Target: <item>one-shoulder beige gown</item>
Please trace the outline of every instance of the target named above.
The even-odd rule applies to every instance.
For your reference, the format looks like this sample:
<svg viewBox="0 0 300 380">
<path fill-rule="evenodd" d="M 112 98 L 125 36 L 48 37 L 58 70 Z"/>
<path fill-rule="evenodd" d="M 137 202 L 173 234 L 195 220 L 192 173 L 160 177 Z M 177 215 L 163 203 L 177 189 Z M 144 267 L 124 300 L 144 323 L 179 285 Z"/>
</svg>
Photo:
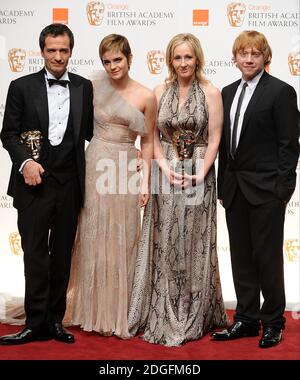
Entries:
<svg viewBox="0 0 300 380">
<path fill-rule="evenodd" d="M 122 338 L 130 338 L 127 317 L 132 288 L 135 262 L 140 229 L 140 209 L 138 205 L 139 174 L 136 169 L 137 151 L 135 147 L 135 142 L 138 136 L 145 133 L 144 115 L 120 96 L 111 85 L 105 72 L 100 72 L 98 79 L 93 81 L 94 95 L 94 135 L 86 151 L 86 195 L 84 205 L 79 219 L 78 230 L 73 252 L 70 283 L 69 285 L 67 310 L 65 320 L 68 324 L 79 325 L 86 331 L 96 331 L 103 335 L 110 335 L 114 334 Z M 111 192 L 105 195 L 105 191 Z"/>
</svg>

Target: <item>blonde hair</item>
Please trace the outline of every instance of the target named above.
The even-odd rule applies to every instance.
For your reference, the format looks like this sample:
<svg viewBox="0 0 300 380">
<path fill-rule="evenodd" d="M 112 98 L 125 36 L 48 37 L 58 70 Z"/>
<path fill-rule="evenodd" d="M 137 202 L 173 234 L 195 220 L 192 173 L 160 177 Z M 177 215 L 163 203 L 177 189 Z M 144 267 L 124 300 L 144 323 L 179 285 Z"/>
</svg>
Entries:
<svg viewBox="0 0 300 380">
<path fill-rule="evenodd" d="M 115 34 L 110 34 L 103 38 L 99 46 L 99 54 L 101 61 L 104 54 L 108 51 L 119 51 L 123 54 L 124 54 L 127 59 L 128 64 L 129 64 L 132 56 L 131 49 L 128 41 L 127 38 L 121 35 Z"/>
<path fill-rule="evenodd" d="M 243 31 L 235 40 L 232 48 L 233 58 L 235 59 L 238 52 L 245 49 L 250 48 L 255 48 L 260 51 L 263 55 L 264 59 L 264 65 L 267 66 L 270 64 L 272 57 L 272 51 L 266 38 L 262 33 L 255 31 Z"/>
<path fill-rule="evenodd" d="M 192 48 L 197 60 L 197 63 L 195 72 L 195 76 L 197 80 L 201 83 L 206 83 L 207 81 L 204 75 L 204 67 L 205 61 L 203 51 L 199 39 L 192 34 L 188 33 L 182 33 L 173 37 L 169 43 L 167 47 L 166 54 L 166 63 L 168 68 L 169 74 L 168 78 L 166 80 L 166 84 L 169 85 L 177 80 L 177 76 L 174 68 L 172 63 L 174 58 L 174 52 L 175 48 L 183 43 L 186 43 Z"/>
</svg>

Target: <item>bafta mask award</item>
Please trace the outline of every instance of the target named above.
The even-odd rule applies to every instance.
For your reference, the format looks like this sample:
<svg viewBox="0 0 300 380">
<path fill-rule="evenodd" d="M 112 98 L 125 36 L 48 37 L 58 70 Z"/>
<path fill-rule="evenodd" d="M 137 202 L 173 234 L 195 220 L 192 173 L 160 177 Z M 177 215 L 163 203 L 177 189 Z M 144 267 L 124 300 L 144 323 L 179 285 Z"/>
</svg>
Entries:
<svg viewBox="0 0 300 380">
<path fill-rule="evenodd" d="M 175 150 L 177 154 L 177 158 L 179 159 L 180 165 L 181 174 L 184 175 L 185 171 L 188 174 L 192 175 L 192 159 L 194 150 L 195 140 L 195 133 L 190 130 L 186 130 L 182 131 L 177 131 L 173 133 L 173 137 L 172 139 Z"/>
<path fill-rule="evenodd" d="M 40 152 L 42 144 L 42 141 L 43 137 L 40 131 L 36 130 L 32 131 L 28 131 L 24 132 L 20 135 L 21 139 L 20 138 L 21 143 L 25 146 L 32 159 L 36 161 L 39 161 L 40 157 Z"/>
<path fill-rule="evenodd" d="M 195 135 L 193 131 L 189 130 L 184 130 L 186 131 L 178 131 L 174 132 L 173 137 L 173 145 L 176 151 L 178 157 L 181 162 L 185 159 L 191 159 L 193 155 L 194 149 L 195 139 Z"/>
</svg>

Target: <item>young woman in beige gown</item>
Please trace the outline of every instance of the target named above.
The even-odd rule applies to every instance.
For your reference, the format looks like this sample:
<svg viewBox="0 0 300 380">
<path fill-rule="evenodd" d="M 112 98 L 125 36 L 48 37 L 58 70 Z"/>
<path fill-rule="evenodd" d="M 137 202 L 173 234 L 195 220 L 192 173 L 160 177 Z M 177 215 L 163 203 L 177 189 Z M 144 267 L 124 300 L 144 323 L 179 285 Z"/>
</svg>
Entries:
<svg viewBox="0 0 300 380">
<path fill-rule="evenodd" d="M 153 155 L 153 129 L 156 116 L 156 103 L 154 93 L 129 77 L 129 70 L 132 60 L 131 50 L 127 38 L 114 34 L 105 37 L 100 44 L 99 53 L 105 71 L 99 73 L 93 82 L 94 96 L 94 136 L 86 151 L 86 193 L 85 202 L 79 220 L 77 237 L 74 248 L 68 298 L 68 307 L 65 320 L 74 325 L 79 325 L 86 331 L 96 331 L 103 335 L 116 335 L 121 338 L 130 338 L 127 317 L 132 288 L 135 262 L 141 222 L 140 207 L 145 206 L 149 199 L 148 182 L 150 171 L 150 162 Z M 143 177 L 139 185 L 140 175 L 137 171 L 137 151 L 135 144 L 137 136 L 141 136 L 142 169 Z M 134 190 L 140 187 L 139 192 Z"/>
</svg>

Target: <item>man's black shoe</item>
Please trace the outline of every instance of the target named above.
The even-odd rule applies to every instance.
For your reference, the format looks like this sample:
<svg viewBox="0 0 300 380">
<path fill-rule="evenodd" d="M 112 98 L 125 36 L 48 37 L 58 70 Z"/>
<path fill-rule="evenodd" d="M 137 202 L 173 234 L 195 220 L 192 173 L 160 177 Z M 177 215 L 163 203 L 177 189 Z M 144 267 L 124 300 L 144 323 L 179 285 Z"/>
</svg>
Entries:
<svg viewBox="0 0 300 380">
<path fill-rule="evenodd" d="M 3 345 L 12 345 L 23 344 L 36 341 L 41 341 L 53 339 L 52 338 L 47 330 L 32 330 L 26 327 L 21 331 L 17 333 L 0 337 L 0 344 Z"/>
<path fill-rule="evenodd" d="M 251 337 L 258 336 L 259 334 L 259 329 L 257 326 L 253 326 L 240 321 L 237 321 L 225 330 L 219 332 L 215 332 L 211 334 L 212 338 L 212 340 L 217 341 L 224 341 L 236 339 L 243 337 Z"/>
<path fill-rule="evenodd" d="M 263 331 L 263 335 L 259 342 L 259 347 L 262 348 L 267 348 L 272 347 L 277 345 L 281 342 L 282 336 L 282 330 L 271 327 L 265 327 Z"/>
<path fill-rule="evenodd" d="M 63 327 L 62 323 L 58 322 L 56 323 L 54 323 L 51 328 L 53 338 L 58 341 L 66 343 L 74 343 L 75 341 L 75 339 L 73 335 Z"/>
</svg>

